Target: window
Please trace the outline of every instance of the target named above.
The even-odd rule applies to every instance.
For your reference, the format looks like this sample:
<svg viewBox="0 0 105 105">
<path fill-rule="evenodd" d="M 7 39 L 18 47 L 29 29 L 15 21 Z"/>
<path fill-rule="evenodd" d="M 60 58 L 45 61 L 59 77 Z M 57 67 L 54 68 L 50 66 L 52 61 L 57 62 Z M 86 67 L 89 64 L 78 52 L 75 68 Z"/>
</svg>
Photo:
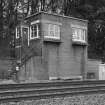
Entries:
<svg viewBox="0 0 105 105">
<path fill-rule="evenodd" d="M 72 30 L 72 39 L 73 41 L 77 41 L 85 43 L 86 41 L 86 29 L 73 27 Z"/>
<path fill-rule="evenodd" d="M 28 43 L 27 43 L 29 46 L 29 27 L 27 26 L 22 26 L 22 34 L 23 40 L 28 40 Z"/>
<path fill-rule="evenodd" d="M 95 79 L 95 73 L 91 72 L 88 72 L 87 75 L 87 79 Z"/>
<path fill-rule="evenodd" d="M 16 27 L 16 39 L 20 38 L 20 36 L 25 37 L 29 35 L 28 31 L 29 33 L 29 28 L 26 26 L 20 26 Z"/>
<path fill-rule="evenodd" d="M 25 26 L 22 26 L 22 36 L 27 38 L 29 34 L 29 28 Z"/>
<path fill-rule="evenodd" d="M 16 39 L 20 38 L 21 34 L 21 28 L 22 27 L 18 26 L 16 28 Z"/>
<path fill-rule="evenodd" d="M 47 38 L 58 39 L 60 39 L 60 26 L 59 25 L 49 24 L 48 25 L 48 34 L 43 37 Z"/>
<path fill-rule="evenodd" d="M 24 36 L 28 36 L 29 33 L 28 32 L 29 28 L 27 27 L 22 27 L 22 35 Z"/>
<path fill-rule="evenodd" d="M 39 37 L 39 25 L 37 24 L 32 24 L 30 27 L 30 39 L 40 38 Z"/>
</svg>

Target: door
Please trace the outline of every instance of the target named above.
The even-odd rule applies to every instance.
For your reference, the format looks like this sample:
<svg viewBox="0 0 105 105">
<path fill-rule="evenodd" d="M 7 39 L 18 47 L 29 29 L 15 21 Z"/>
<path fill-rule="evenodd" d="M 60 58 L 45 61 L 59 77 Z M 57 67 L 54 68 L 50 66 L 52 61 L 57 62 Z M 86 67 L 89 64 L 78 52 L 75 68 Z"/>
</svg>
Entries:
<svg viewBox="0 0 105 105">
<path fill-rule="evenodd" d="M 52 44 L 46 46 L 48 46 L 48 69 L 49 75 L 49 79 L 57 79 L 58 77 L 58 72 L 57 67 L 58 69 L 57 65 L 58 67 L 58 63 L 57 50 L 57 46 L 55 44 L 53 45 L 54 44 L 50 45 Z"/>
</svg>

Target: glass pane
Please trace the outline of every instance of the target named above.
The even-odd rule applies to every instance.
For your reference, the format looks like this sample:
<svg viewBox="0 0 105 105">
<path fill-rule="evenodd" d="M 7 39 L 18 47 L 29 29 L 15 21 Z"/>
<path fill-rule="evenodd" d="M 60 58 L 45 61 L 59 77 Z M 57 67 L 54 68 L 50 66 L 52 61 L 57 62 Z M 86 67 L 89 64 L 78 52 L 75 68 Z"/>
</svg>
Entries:
<svg viewBox="0 0 105 105">
<path fill-rule="evenodd" d="M 83 29 L 80 29 L 80 39 L 82 42 L 83 38 Z"/>
<path fill-rule="evenodd" d="M 31 27 L 31 38 L 33 38 L 37 37 L 37 29 L 38 31 L 37 27 L 38 29 L 37 24 L 33 25 Z"/>
<path fill-rule="evenodd" d="M 54 37 L 54 25 L 50 24 L 49 27 L 49 36 Z"/>
<path fill-rule="evenodd" d="M 28 36 L 28 28 L 24 27 L 22 29 L 22 35 L 24 36 Z"/>
<path fill-rule="evenodd" d="M 86 41 L 86 30 L 83 30 L 83 40 Z"/>
<path fill-rule="evenodd" d="M 60 27 L 57 25 L 55 25 L 55 37 L 60 38 Z"/>
<path fill-rule="evenodd" d="M 76 39 L 77 37 L 77 32 L 75 28 L 72 28 L 72 31 L 73 39 Z"/>
<path fill-rule="evenodd" d="M 80 29 L 76 29 L 77 31 L 77 40 L 80 40 L 80 36 L 81 32 L 80 34 Z"/>
<path fill-rule="evenodd" d="M 35 27 L 31 26 L 31 36 L 33 39 L 34 35 L 34 28 Z"/>
<path fill-rule="evenodd" d="M 81 32 L 81 40 L 84 40 L 84 34 L 82 29 Z"/>
<path fill-rule="evenodd" d="M 34 31 L 33 29 L 34 33 L 34 37 L 37 37 L 37 25 L 34 25 Z"/>
<path fill-rule="evenodd" d="M 17 27 L 17 33 L 16 37 L 19 38 L 21 35 L 21 28 L 19 27 Z"/>
</svg>

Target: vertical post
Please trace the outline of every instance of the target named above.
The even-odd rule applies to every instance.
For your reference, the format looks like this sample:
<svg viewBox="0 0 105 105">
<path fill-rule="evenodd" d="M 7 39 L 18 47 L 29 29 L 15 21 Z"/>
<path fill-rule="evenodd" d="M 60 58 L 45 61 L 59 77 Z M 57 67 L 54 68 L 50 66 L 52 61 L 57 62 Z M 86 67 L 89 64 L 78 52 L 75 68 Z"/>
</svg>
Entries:
<svg viewBox="0 0 105 105">
<path fill-rule="evenodd" d="M 86 61 L 86 57 L 85 54 L 86 56 L 85 52 L 86 53 L 84 45 L 82 48 L 81 59 L 81 74 L 83 81 L 85 78 L 85 71 Z"/>
</svg>

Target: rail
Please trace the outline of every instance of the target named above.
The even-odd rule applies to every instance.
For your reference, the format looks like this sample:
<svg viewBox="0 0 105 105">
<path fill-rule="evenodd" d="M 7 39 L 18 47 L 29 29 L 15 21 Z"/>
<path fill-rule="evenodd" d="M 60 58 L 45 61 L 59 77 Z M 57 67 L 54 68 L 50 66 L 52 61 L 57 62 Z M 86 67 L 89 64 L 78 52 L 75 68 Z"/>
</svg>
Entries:
<svg viewBox="0 0 105 105">
<path fill-rule="evenodd" d="M 105 80 L 97 81 L 93 80 L 95 81 L 61 81 L 51 82 L 35 83 L 29 83 L 13 84 L 1 84 L 0 87 L 0 102 L 11 101 L 15 101 L 30 99 L 44 98 L 51 97 L 66 95 L 81 94 L 88 94 L 86 93 L 90 94 L 89 93 L 103 92 L 104 94 L 105 90 Z"/>
</svg>

